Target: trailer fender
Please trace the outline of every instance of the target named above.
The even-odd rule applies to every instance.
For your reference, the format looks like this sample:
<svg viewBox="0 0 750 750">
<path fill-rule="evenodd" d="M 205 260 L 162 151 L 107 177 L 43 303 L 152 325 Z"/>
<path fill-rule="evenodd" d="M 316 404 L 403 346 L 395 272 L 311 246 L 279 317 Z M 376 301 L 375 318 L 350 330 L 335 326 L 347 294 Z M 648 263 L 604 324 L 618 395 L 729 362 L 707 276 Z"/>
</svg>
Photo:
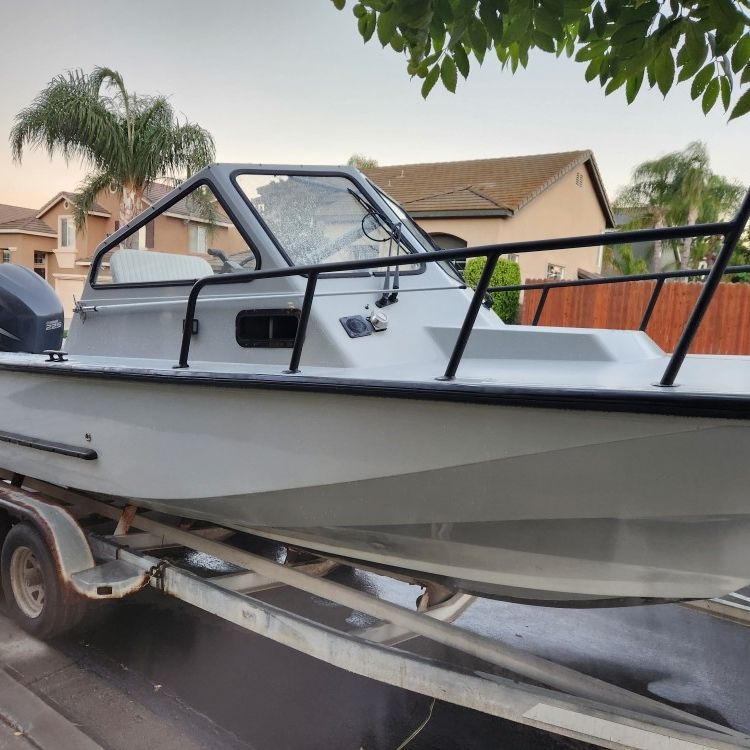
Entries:
<svg viewBox="0 0 750 750">
<path fill-rule="evenodd" d="M 30 493 L 18 488 L 0 483 L 0 544 L 3 539 L 3 516 L 31 522 L 42 534 L 52 555 L 62 586 L 78 595 L 91 599 L 120 598 L 145 586 L 149 578 L 149 573 L 126 565 L 118 561 L 97 565 L 86 535 L 71 513 L 63 507 L 37 493 Z"/>
</svg>

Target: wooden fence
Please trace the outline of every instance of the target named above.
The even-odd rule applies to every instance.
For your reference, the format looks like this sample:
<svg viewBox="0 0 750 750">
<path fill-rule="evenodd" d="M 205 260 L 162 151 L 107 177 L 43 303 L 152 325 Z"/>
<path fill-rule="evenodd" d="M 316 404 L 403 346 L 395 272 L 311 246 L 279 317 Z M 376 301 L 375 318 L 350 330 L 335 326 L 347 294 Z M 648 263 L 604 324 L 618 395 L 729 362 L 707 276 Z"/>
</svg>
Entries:
<svg viewBox="0 0 750 750">
<path fill-rule="evenodd" d="M 638 329 L 656 281 L 644 281 L 618 284 L 550 289 L 538 325 L 619 329 Z M 750 283 L 721 283 L 691 347 L 691 353 L 717 354 L 750 354 Z M 647 333 L 664 351 L 672 352 L 702 288 L 702 283 L 685 283 L 677 281 L 669 282 L 664 285 L 648 326 Z M 531 325 L 541 294 L 540 290 L 526 290 L 519 323 Z"/>
</svg>

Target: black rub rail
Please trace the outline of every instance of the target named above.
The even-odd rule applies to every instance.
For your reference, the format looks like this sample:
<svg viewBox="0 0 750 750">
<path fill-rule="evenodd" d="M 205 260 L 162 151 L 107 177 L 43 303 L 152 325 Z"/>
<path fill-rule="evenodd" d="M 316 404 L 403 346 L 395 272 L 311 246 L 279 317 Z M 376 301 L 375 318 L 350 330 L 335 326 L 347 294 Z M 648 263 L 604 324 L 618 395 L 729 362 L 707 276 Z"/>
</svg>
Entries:
<svg viewBox="0 0 750 750">
<path fill-rule="evenodd" d="M 732 221 L 694 225 L 629 231 L 488 245 L 391 257 L 306 265 L 205 277 L 194 282 L 189 294 L 177 369 L 189 367 L 188 361 L 197 301 L 203 287 L 226 284 L 247 283 L 262 279 L 296 276 L 308 276 L 300 319 L 287 374 L 298 373 L 317 281 L 320 275 L 414 264 L 452 261 L 485 256 L 487 261 L 470 303 L 444 374 L 437 379 L 449 381 L 454 379 L 482 303 L 488 291 L 492 274 L 501 255 L 572 249 L 603 245 L 614 245 L 722 235 L 724 242 L 712 268 L 706 271 L 680 271 L 632 276 L 492 288 L 498 291 L 529 288 L 542 288 L 542 308 L 551 287 L 654 279 L 658 282 L 644 316 L 647 325 L 665 279 L 683 276 L 707 276 L 701 292 L 660 381 L 661 386 L 672 386 L 721 280 L 728 268 L 730 259 L 750 218 L 750 189 Z M 538 323 L 541 310 L 537 309 L 534 322 Z"/>
</svg>

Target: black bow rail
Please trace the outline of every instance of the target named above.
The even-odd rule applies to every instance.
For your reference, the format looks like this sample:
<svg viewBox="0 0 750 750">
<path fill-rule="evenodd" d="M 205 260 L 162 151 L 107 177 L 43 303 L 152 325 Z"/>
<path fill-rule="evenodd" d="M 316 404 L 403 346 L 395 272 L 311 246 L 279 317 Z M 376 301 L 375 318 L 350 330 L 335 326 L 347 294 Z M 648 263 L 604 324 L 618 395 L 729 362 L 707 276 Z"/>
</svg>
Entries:
<svg viewBox="0 0 750 750">
<path fill-rule="evenodd" d="M 572 249 L 603 245 L 613 245 L 681 239 L 689 237 L 722 236 L 725 240 L 712 268 L 705 271 L 680 271 L 632 276 L 499 287 L 493 287 L 492 292 L 540 288 L 544 290 L 534 318 L 537 324 L 550 287 L 611 283 L 655 279 L 657 284 L 642 321 L 641 330 L 645 330 L 665 279 L 691 276 L 707 276 L 701 292 L 659 383 L 666 387 L 673 386 L 686 355 L 724 274 L 749 268 L 745 266 L 729 268 L 729 261 L 750 218 L 750 189 L 732 221 L 694 225 L 630 231 L 488 245 L 452 250 L 443 250 L 392 257 L 298 266 L 271 270 L 210 276 L 197 280 L 193 285 L 188 297 L 178 368 L 187 368 L 197 301 L 203 287 L 226 284 L 247 283 L 260 279 L 300 276 L 308 276 L 300 319 L 287 374 L 298 373 L 317 281 L 321 274 L 334 273 L 483 257 L 487 260 L 469 306 L 444 373 L 438 380 L 450 381 L 454 379 L 482 303 L 490 287 L 490 281 L 500 255 Z"/>
</svg>

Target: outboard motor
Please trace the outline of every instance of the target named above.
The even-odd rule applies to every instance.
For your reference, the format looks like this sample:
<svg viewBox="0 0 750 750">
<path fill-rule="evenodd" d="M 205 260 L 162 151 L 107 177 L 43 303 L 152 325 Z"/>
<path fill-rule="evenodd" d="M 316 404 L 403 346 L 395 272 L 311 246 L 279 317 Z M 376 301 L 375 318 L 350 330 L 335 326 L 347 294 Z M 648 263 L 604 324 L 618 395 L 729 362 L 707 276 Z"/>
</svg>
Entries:
<svg viewBox="0 0 750 750">
<path fill-rule="evenodd" d="M 64 317 L 63 306 L 51 286 L 37 274 L 25 267 L 9 264 L 0 264 L 0 351 L 15 352 L 41 353 L 47 350 L 59 350 L 62 345 L 64 326 Z"/>
</svg>

